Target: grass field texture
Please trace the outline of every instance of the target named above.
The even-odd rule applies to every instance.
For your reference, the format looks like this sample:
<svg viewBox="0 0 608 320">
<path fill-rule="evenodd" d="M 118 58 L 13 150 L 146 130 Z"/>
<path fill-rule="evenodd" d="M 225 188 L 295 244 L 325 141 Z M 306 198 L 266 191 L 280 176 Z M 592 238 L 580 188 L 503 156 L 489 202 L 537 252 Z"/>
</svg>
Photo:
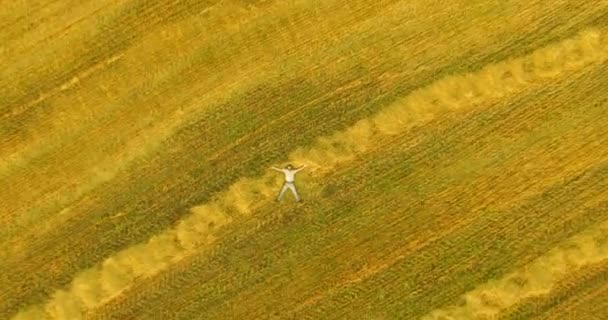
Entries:
<svg viewBox="0 0 608 320">
<path fill-rule="evenodd" d="M 495 319 L 608 319 L 608 1 L 541 0 L 365 1 L 361 0 L 219 1 L 152 0 L 48 1 L 0 1 L 0 216 L 0 319 L 22 320 L 139 319 L 416 319 L 428 320 Z M 281 175 L 268 168 L 288 163 L 308 165 L 296 182 L 304 201 L 296 204 L 289 194 L 280 204 L 273 201 L 282 184 Z"/>
</svg>

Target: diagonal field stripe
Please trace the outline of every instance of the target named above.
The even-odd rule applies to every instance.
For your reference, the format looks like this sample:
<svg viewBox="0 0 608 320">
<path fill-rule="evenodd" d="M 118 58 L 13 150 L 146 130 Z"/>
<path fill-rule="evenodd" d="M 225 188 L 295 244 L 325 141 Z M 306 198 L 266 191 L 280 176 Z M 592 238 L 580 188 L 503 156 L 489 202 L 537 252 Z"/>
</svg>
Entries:
<svg viewBox="0 0 608 320">
<path fill-rule="evenodd" d="M 464 295 L 464 304 L 460 306 L 451 306 L 432 311 L 420 320 L 492 319 L 499 316 L 501 312 L 528 298 L 539 296 L 549 293 L 552 289 L 561 279 L 585 266 L 600 262 L 608 259 L 608 243 L 605 238 L 608 233 L 608 220 L 571 238 L 558 247 L 541 256 L 529 264 L 520 269 L 513 272 L 500 279 L 491 281 L 480 286 Z"/>
<path fill-rule="evenodd" d="M 307 163 L 317 176 L 332 171 L 338 164 L 351 161 L 358 155 L 374 147 L 380 139 L 393 136 L 403 131 L 431 120 L 441 113 L 477 107 L 480 103 L 518 93 L 529 86 L 542 84 L 543 79 L 566 76 L 587 66 L 603 62 L 608 58 L 608 42 L 606 30 L 585 30 L 575 37 L 540 49 L 527 56 L 490 65 L 477 72 L 447 77 L 414 92 L 370 118 L 361 120 L 349 128 L 328 137 L 321 137 L 312 147 L 296 149 L 289 157 L 290 162 Z M 276 175 L 268 174 L 261 177 L 241 179 L 207 203 L 191 209 L 192 214 L 179 221 L 175 226 L 153 237 L 146 242 L 125 249 L 106 259 L 99 265 L 78 274 L 68 288 L 57 290 L 46 303 L 30 307 L 16 315 L 13 319 L 83 319 L 87 311 L 102 305 L 128 288 L 139 279 L 156 274 L 187 256 L 203 251 L 216 240 L 217 230 L 246 215 L 272 198 L 279 181 Z"/>
</svg>

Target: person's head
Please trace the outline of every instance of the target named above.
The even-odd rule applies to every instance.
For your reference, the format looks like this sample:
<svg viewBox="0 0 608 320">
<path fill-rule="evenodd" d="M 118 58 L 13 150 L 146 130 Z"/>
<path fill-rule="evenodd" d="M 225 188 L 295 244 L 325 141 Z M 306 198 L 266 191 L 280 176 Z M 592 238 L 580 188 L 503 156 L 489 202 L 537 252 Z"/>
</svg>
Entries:
<svg viewBox="0 0 608 320">
<path fill-rule="evenodd" d="M 289 170 L 292 170 L 293 168 L 294 167 L 290 164 L 287 164 L 285 168 Z"/>
</svg>

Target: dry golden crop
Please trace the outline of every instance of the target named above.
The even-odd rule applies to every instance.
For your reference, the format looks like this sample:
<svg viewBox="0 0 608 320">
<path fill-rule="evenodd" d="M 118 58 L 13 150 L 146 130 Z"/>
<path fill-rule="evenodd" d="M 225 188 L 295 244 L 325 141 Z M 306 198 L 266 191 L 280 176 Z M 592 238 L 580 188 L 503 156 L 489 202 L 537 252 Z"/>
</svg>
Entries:
<svg viewBox="0 0 608 320">
<path fill-rule="evenodd" d="M 424 0 L 165 1 L 153 0 L 88 1 L 22 1 L 0 2 L 0 244 L 0 318 L 18 320 L 141 319 L 606 319 L 608 312 L 608 2 L 528 0 L 501 1 L 475 0 L 434 1 Z M 289 163 L 309 166 L 297 176 L 304 203 L 273 202 L 282 181 L 269 167 Z"/>
</svg>

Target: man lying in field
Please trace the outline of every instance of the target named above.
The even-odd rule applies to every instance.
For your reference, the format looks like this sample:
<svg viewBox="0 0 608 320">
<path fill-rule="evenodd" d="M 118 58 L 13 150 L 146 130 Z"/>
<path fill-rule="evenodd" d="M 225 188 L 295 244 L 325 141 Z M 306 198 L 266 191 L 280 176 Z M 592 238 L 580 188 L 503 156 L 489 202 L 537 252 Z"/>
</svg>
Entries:
<svg viewBox="0 0 608 320">
<path fill-rule="evenodd" d="M 272 167 L 273 170 L 279 171 L 284 173 L 285 177 L 285 182 L 276 200 L 276 201 L 280 201 L 287 189 L 291 190 L 294 195 L 296 199 L 296 203 L 301 201 L 294 184 L 295 176 L 296 173 L 306 167 L 306 164 L 296 169 L 294 169 L 292 165 L 288 164 L 284 169 L 276 168 L 277 167 Z"/>
</svg>

